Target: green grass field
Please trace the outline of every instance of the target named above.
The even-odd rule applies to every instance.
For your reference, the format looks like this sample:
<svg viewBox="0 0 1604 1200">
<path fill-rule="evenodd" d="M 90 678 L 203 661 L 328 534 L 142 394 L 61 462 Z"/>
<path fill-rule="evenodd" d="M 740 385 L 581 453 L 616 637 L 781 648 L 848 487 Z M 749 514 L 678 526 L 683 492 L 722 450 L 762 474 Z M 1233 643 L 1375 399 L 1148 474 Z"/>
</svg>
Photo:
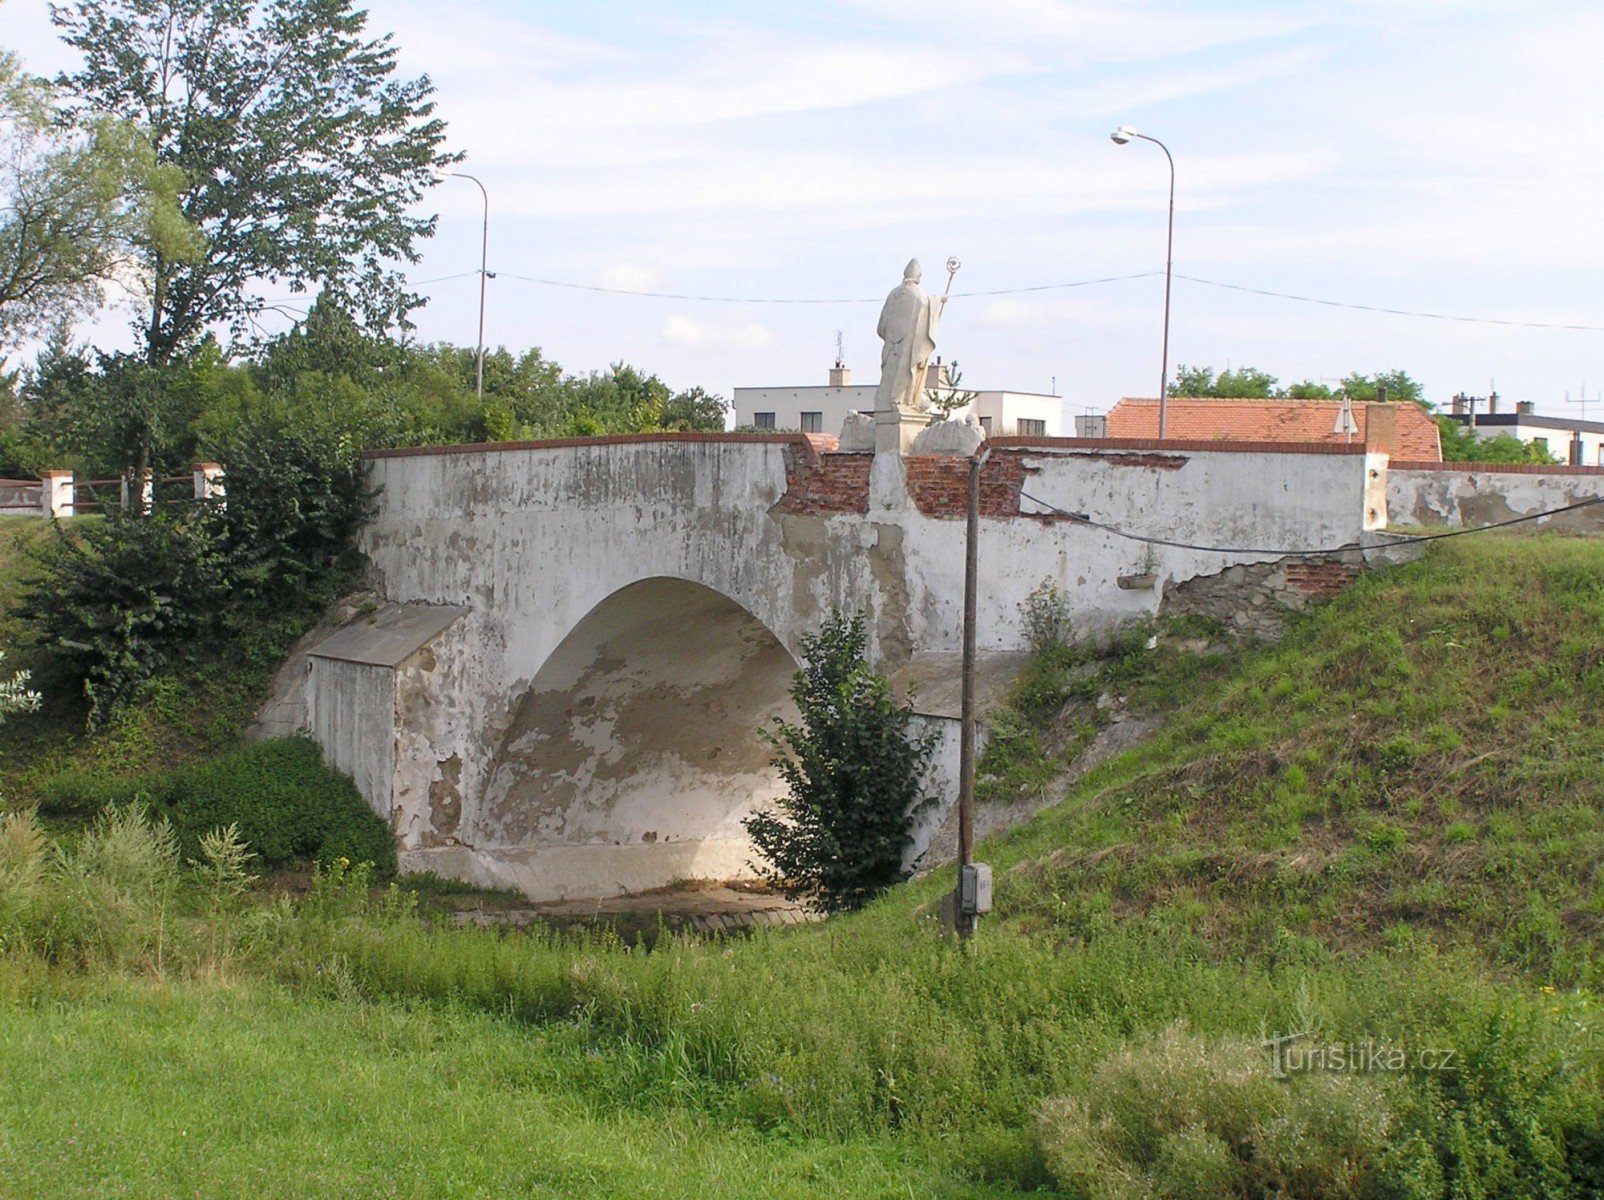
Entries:
<svg viewBox="0 0 1604 1200">
<path fill-rule="evenodd" d="M 404 890 L 369 891 L 359 871 L 325 871 L 305 898 L 229 893 L 174 862 L 159 841 L 125 819 L 47 852 L 18 820 L 0 833 L 0 1046 L 5 1050 L 0 1152 L 13 1195 L 1013 1195 L 1041 1189 L 1097 1199 L 1236 1196 L 1583 1200 L 1604 1193 L 1604 1010 L 1598 997 L 1604 906 L 1604 543 L 1547 536 L 1462 539 L 1436 547 L 1427 561 L 1370 576 L 1267 648 L 1142 651 L 1125 643 L 1088 678 L 1075 652 L 1044 656 L 1023 679 L 1016 710 L 1038 728 L 990 755 L 993 776 L 1039 787 L 1044 747 L 1075 745 L 1090 699 L 1110 689 L 1166 716 L 1161 734 L 1079 779 L 1054 809 L 981 851 L 997 868 L 997 910 L 968 948 L 946 939 L 933 916 L 946 879 L 919 880 L 853 916 L 726 941 L 663 937 L 648 954 L 610 936 L 456 928 L 417 916 Z M 1312 1044 L 1396 1049 L 1395 1066 L 1272 1077 L 1260 1041 L 1296 1031 Z"/>
</svg>

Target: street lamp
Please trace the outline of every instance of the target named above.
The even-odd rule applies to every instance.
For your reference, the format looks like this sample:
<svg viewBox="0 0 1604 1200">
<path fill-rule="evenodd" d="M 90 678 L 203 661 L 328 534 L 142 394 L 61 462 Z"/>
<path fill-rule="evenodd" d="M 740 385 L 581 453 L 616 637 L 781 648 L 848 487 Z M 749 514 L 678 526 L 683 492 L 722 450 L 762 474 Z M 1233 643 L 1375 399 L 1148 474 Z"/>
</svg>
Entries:
<svg viewBox="0 0 1604 1200">
<path fill-rule="evenodd" d="M 475 183 L 481 192 L 484 206 L 480 275 L 481 279 L 478 328 L 478 344 L 476 358 L 476 395 L 481 401 L 483 395 L 484 327 L 487 269 L 488 225 L 488 194 L 481 180 L 471 174 L 441 171 L 438 177 L 443 178 L 450 177 L 466 179 Z"/>
<path fill-rule="evenodd" d="M 1129 126 L 1121 125 L 1109 136 L 1116 145 L 1124 145 L 1134 139 L 1144 140 L 1153 143 L 1163 150 L 1169 163 L 1170 175 L 1168 228 L 1166 257 L 1163 343 L 1161 363 L 1161 385 L 1159 396 L 1158 438 L 1163 440 L 1166 430 L 1167 371 L 1173 241 L 1175 175 L 1173 159 L 1167 147 L 1157 139 L 1141 133 Z"/>
</svg>

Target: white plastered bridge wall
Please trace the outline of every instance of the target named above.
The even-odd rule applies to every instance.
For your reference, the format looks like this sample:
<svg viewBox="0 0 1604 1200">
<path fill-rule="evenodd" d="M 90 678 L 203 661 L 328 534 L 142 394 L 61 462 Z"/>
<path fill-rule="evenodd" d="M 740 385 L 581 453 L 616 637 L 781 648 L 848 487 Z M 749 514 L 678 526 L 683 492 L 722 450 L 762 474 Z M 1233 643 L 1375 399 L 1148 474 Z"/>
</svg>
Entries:
<svg viewBox="0 0 1604 1200">
<path fill-rule="evenodd" d="M 757 435 L 671 435 L 375 454 L 376 508 L 360 537 L 383 606 L 312 650 L 305 724 L 395 830 L 405 867 L 520 889 L 533 898 L 595 897 L 657 887 L 679 878 L 745 875 L 750 850 L 739 820 L 779 790 L 758 725 L 789 710 L 786 691 L 802 642 L 834 607 L 863 610 L 879 667 L 922 682 L 915 706 L 945 734 L 930 787 L 951 803 L 964 557 L 964 510 L 951 488 L 965 461 L 895 460 L 901 502 L 871 503 L 866 456 L 828 453 L 828 441 Z M 1148 547 L 1041 511 L 1022 491 L 1058 508 L 1171 540 L 1265 549 L 1358 544 L 1366 524 L 1367 457 L 1289 449 L 1000 438 L 986 469 L 979 641 L 983 675 L 1001 687 L 1024 645 L 1020 603 L 1046 579 L 1063 589 L 1077 631 L 1101 630 L 1157 611 L 1166 586 L 1275 556 Z M 1120 586 L 1121 576 L 1156 575 L 1153 588 Z M 363 623 L 392 631 L 376 648 Z"/>
</svg>

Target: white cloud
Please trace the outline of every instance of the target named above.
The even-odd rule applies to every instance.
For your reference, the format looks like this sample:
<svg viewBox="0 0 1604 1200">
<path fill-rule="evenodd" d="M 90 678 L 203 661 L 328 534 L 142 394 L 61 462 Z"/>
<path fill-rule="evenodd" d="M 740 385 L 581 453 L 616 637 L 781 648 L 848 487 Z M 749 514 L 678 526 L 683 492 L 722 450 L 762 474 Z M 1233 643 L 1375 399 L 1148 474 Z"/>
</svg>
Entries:
<svg viewBox="0 0 1604 1200">
<path fill-rule="evenodd" d="M 762 324 L 746 317 L 727 321 L 701 321 L 679 314 L 674 314 L 663 320 L 662 337 L 667 343 L 688 348 L 744 350 L 759 349 L 769 346 L 774 340 L 770 331 Z"/>
</svg>

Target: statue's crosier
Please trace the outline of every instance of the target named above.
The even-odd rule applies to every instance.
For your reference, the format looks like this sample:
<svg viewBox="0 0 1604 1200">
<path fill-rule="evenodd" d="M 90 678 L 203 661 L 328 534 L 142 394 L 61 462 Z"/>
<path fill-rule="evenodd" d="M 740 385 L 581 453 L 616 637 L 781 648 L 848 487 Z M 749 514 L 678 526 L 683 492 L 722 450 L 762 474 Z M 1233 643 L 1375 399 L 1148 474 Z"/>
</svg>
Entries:
<svg viewBox="0 0 1604 1200">
<path fill-rule="evenodd" d="M 934 348 L 941 317 L 948 295 L 927 296 L 919 286 L 922 274 L 918 259 L 907 263 L 902 283 L 888 295 L 879 318 L 877 334 L 883 340 L 882 373 L 875 397 L 875 409 L 882 412 L 895 411 L 900 408 L 924 412 L 928 406 L 925 396 L 926 369 Z M 956 265 L 949 263 L 949 287 Z"/>
</svg>

